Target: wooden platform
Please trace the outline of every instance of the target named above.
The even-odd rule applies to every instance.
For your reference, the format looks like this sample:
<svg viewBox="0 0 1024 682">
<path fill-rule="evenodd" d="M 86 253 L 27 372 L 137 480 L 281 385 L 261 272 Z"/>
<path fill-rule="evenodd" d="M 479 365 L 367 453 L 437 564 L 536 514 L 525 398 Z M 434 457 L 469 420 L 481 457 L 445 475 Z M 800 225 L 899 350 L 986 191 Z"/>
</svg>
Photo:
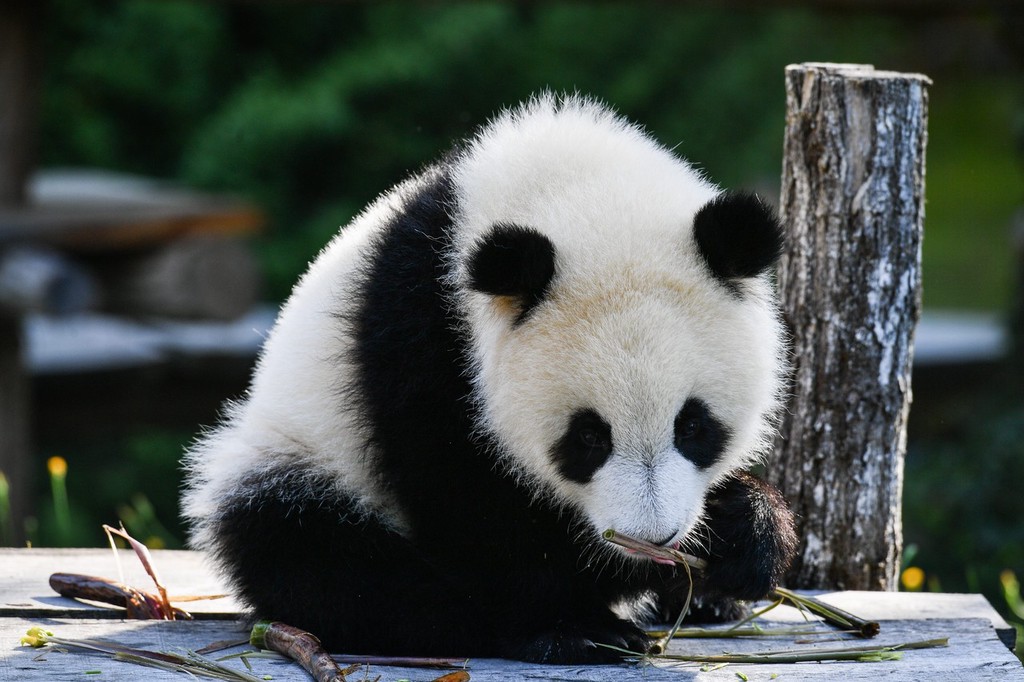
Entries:
<svg viewBox="0 0 1024 682">
<path fill-rule="evenodd" d="M 870 641 L 837 634 L 814 638 L 814 644 L 801 641 L 801 637 L 730 639 L 685 639 L 673 641 L 670 653 L 750 652 L 791 648 L 858 646 L 866 643 L 891 644 L 948 637 L 948 647 L 905 652 L 898 661 L 777 664 L 733 664 L 714 670 L 703 670 L 698 663 L 576 667 L 532 665 L 500 660 L 472 659 L 468 664 L 472 681 L 579 680 L 610 681 L 748 680 L 905 680 L 1024 681 L 1024 668 L 999 637 L 1012 631 L 981 595 L 844 592 L 822 595 L 823 599 L 860 616 L 881 621 L 881 635 Z M 118 608 L 84 604 L 56 596 L 47 585 L 52 572 L 72 572 L 118 578 L 117 568 L 110 550 L 1 549 L 0 554 L 0 680 L 163 680 L 188 679 L 181 674 L 150 669 L 97 654 L 19 647 L 19 640 L 31 626 L 42 625 L 64 638 L 100 638 L 130 646 L 160 650 L 198 649 L 217 641 L 246 639 L 249 629 L 237 620 L 239 606 L 230 598 L 186 604 L 198 619 L 174 622 L 121 620 Z M 172 595 L 216 594 L 224 588 L 196 552 L 158 551 L 154 555 L 159 572 Z M 372 666 L 366 679 L 381 675 L 382 682 L 435 680 L 444 671 Z M 310 680 L 296 664 L 256 659 L 253 664 L 257 676 L 269 675 L 275 681 Z M 805 623 L 803 616 L 793 608 L 778 607 L 760 619 L 763 628 Z M 144 590 L 152 587 L 132 553 L 120 552 L 127 582 Z M 363 680 L 363 672 L 350 676 L 351 680 Z M 246 647 L 238 646 L 224 652 L 241 651 Z"/>
</svg>

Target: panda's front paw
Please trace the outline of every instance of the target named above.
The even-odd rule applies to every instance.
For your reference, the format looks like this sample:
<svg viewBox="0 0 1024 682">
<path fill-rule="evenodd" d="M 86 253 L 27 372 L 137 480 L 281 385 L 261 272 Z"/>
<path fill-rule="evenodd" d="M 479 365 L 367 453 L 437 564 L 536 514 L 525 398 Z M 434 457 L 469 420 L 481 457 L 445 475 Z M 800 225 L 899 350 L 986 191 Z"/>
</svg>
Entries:
<svg viewBox="0 0 1024 682">
<path fill-rule="evenodd" d="M 691 603 L 685 622 L 697 624 L 709 624 L 730 622 L 743 620 L 749 616 L 751 612 L 750 603 L 728 597 L 716 596 L 712 597 L 696 596 Z"/>
<path fill-rule="evenodd" d="M 640 656 L 648 651 L 652 641 L 643 631 L 631 623 L 617 618 L 610 618 L 604 623 L 579 623 L 561 622 L 548 631 L 521 640 L 504 642 L 501 656 L 529 662 L 574 665 L 583 664 L 611 664 L 620 662 L 632 652 Z"/>
<path fill-rule="evenodd" d="M 752 612 L 748 602 L 725 596 L 695 593 L 689 603 L 684 622 L 692 624 L 706 624 L 730 622 L 744 619 Z M 685 593 L 674 592 L 670 594 L 662 594 L 658 596 L 652 616 L 652 621 L 660 624 L 673 623 L 677 620 L 682 609 L 687 606 Z"/>
<path fill-rule="evenodd" d="M 789 565 L 797 545 L 793 516 L 781 494 L 770 485 L 748 474 L 736 473 L 708 497 L 707 508 L 707 567 L 697 584 L 702 594 L 727 596 L 739 599 L 760 599 L 776 586 Z"/>
</svg>

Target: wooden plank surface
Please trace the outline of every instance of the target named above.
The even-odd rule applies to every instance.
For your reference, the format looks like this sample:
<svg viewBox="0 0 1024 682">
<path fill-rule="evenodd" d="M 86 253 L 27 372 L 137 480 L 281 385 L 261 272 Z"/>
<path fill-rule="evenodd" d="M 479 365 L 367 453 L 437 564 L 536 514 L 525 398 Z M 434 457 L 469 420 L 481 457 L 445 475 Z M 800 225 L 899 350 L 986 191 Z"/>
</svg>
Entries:
<svg viewBox="0 0 1024 682">
<path fill-rule="evenodd" d="M 733 664 L 717 670 L 702 670 L 699 664 L 686 663 L 640 666 L 633 664 L 614 666 L 544 666 L 492 659 L 470 659 L 467 665 L 475 682 L 507 680 L 511 682 L 541 679 L 603 681 L 637 679 L 652 681 L 690 679 L 735 681 L 741 672 L 751 680 L 786 679 L 837 680 L 947 680 L 1020 682 L 1024 677 L 1022 666 L 995 637 L 990 623 L 984 619 L 886 621 L 877 642 L 891 644 L 949 636 L 950 644 L 945 648 L 909 651 L 898 661 L 779 664 Z M 0 681 L 77 679 L 88 671 L 103 671 L 99 680 L 133 680 L 144 674 L 147 680 L 181 679 L 178 674 L 146 669 L 91 652 L 40 650 L 17 646 L 19 638 L 32 626 L 43 625 L 62 638 L 102 638 L 124 645 L 162 651 L 194 650 L 219 641 L 239 641 L 248 638 L 248 628 L 233 621 L 204 621 L 180 622 L 34 618 L 0 618 Z M 675 640 L 669 653 L 751 652 L 813 646 L 785 638 L 718 640 Z M 258 660 L 253 662 L 257 676 L 268 674 L 275 680 L 284 681 L 309 679 L 292 663 Z M 369 679 L 382 674 L 382 682 L 401 680 L 434 680 L 439 671 L 370 666 Z M 864 640 L 828 640 L 815 646 L 862 645 Z M 250 647 L 238 645 L 217 655 L 242 651 Z"/>
<path fill-rule="evenodd" d="M 119 618 L 122 610 L 107 605 L 91 605 L 60 597 L 49 587 L 48 578 L 53 572 L 76 573 L 120 580 L 117 563 L 110 549 L 18 549 L 2 548 L 0 552 L 0 616 L 65 616 L 87 618 Z M 177 595 L 214 595 L 227 593 L 228 589 L 199 553 L 176 550 L 153 550 L 152 554 L 157 571 L 172 598 Z M 199 617 L 235 617 L 242 609 L 233 598 L 191 602 L 181 606 Z M 117 554 L 124 573 L 124 582 L 141 590 L 155 591 L 153 584 L 133 552 L 121 549 Z"/>
<path fill-rule="evenodd" d="M 673 641 L 669 653 L 750 652 L 791 648 L 858 646 L 867 643 L 889 644 L 948 637 L 949 647 L 905 652 L 902 660 L 870 663 L 848 662 L 789 664 L 735 664 L 705 672 L 699 665 L 658 663 L 650 666 L 541 666 L 501 660 L 473 659 L 468 663 L 472 681 L 587 680 L 598 682 L 614 680 L 732 680 L 781 680 L 955 680 L 1024 682 L 1024 668 L 997 637 L 996 628 L 1007 625 L 980 595 L 858 592 L 822 593 L 821 599 L 881 623 L 881 635 L 872 641 L 831 633 L 807 643 L 807 636 L 746 639 L 687 639 Z M 248 627 L 234 619 L 239 606 L 231 600 L 186 605 L 212 619 L 187 622 L 123 621 L 109 607 L 80 605 L 52 594 L 46 581 L 52 572 L 78 572 L 116 578 L 117 572 L 110 550 L 0 549 L 0 682 L 19 680 L 162 680 L 187 679 L 180 674 L 147 669 L 97 654 L 19 648 L 18 641 L 31 626 L 42 625 L 64 638 L 100 638 L 135 647 L 168 651 L 200 648 L 217 641 L 247 639 Z M 223 585 L 198 553 L 178 551 L 154 551 L 155 562 L 171 594 L 221 592 Z M 372 666 L 365 680 L 381 675 L 381 682 L 430 682 L 444 671 Z M 309 680 L 305 673 L 292 663 L 256 659 L 253 663 L 257 676 L 268 675 L 277 681 Z M 793 608 L 778 607 L 759 619 L 762 627 L 802 625 L 805 618 Z M 121 562 L 126 568 L 126 581 L 146 590 L 151 585 L 130 552 L 121 551 Z M 239 652 L 249 647 L 237 646 L 222 653 Z M 365 679 L 362 672 L 349 677 L 352 681 Z"/>
</svg>

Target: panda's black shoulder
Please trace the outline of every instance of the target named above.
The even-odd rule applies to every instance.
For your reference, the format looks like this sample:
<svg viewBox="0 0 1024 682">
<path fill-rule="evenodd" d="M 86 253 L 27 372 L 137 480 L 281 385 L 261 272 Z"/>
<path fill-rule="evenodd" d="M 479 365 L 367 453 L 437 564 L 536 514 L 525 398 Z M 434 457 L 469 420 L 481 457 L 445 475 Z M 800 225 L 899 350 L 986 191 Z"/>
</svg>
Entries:
<svg viewBox="0 0 1024 682">
<path fill-rule="evenodd" d="M 378 231 L 365 257 L 354 300 L 345 316 L 353 342 L 347 364 L 353 369 L 345 387 L 344 403 L 358 408 L 365 435 L 374 453 L 379 476 L 402 499 L 413 497 L 410 491 L 422 489 L 427 478 L 446 470 L 450 476 L 459 467 L 447 467 L 438 458 L 469 459 L 472 424 L 466 347 L 468 342 L 451 303 L 452 295 L 449 272 L 455 227 L 452 217 L 455 195 L 448 164 L 430 168 L 411 186 L 405 185 L 398 209 Z"/>
<path fill-rule="evenodd" d="M 364 351 L 362 334 L 373 332 L 380 319 L 394 320 L 408 314 L 415 318 L 431 315 L 435 306 L 421 307 L 427 288 L 439 294 L 445 278 L 446 252 L 451 248 L 453 223 L 450 215 L 454 200 L 454 193 L 448 165 L 428 167 L 417 176 L 393 189 L 390 199 L 394 208 L 376 231 L 361 256 L 360 272 L 353 290 L 349 291 L 343 318 L 351 325 L 357 344 L 357 352 Z"/>
<path fill-rule="evenodd" d="M 454 198 L 451 176 L 446 164 L 426 170 L 413 184 L 407 183 L 399 189 L 398 208 L 378 230 L 363 260 L 356 290 L 345 317 L 353 337 L 354 364 L 359 370 L 357 394 L 373 403 L 378 389 L 391 387 L 381 386 L 381 380 L 412 363 L 423 369 L 415 357 L 399 357 L 409 348 L 418 347 L 420 357 L 451 346 L 452 336 L 450 315 L 445 302 L 451 293 L 446 289 L 448 261 L 447 254 L 452 249 L 453 225 L 451 214 Z M 455 354 L 449 358 L 456 365 L 459 361 Z"/>
</svg>

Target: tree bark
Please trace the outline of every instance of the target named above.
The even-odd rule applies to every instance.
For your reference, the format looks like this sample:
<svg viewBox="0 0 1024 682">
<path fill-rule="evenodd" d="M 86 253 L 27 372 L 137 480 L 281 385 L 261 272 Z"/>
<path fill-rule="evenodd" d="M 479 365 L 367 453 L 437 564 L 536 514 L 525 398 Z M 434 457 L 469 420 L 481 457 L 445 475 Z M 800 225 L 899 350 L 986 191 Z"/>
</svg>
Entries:
<svg viewBox="0 0 1024 682">
<path fill-rule="evenodd" d="M 901 500 L 914 331 L 919 318 L 921 290 L 920 249 L 922 234 L 928 79 L 919 75 L 874 71 L 869 65 L 805 64 L 786 68 L 787 109 L 781 207 L 789 244 L 779 266 L 779 286 L 785 319 L 792 335 L 793 369 L 791 399 L 767 474 L 789 499 L 797 515 L 801 545 L 787 582 L 793 588 L 896 590 L 902 545 Z"/>
</svg>

